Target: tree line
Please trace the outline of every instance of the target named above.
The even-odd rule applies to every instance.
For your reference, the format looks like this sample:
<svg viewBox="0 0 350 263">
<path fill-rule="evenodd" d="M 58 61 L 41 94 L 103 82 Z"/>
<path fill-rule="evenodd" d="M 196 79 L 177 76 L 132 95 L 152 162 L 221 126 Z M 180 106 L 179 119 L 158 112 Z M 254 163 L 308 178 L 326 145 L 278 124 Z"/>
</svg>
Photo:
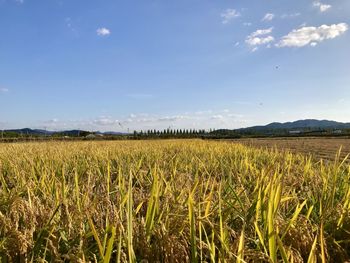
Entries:
<svg viewBox="0 0 350 263">
<path fill-rule="evenodd" d="M 133 136 L 136 138 L 194 138 L 203 136 L 211 132 L 211 130 L 207 131 L 203 129 L 173 129 L 167 128 L 169 129 L 159 130 L 153 129 L 137 131 L 134 131 Z"/>
</svg>

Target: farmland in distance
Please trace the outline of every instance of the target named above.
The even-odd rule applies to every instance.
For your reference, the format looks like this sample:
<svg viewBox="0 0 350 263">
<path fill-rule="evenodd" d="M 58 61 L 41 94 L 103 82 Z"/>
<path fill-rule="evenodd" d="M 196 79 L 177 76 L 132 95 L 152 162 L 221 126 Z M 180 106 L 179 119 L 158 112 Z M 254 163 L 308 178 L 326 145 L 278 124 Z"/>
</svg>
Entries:
<svg viewBox="0 0 350 263">
<path fill-rule="evenodd" d="M 313 159 L 317 161 L 321 159 L 325 160 L 332 161 L 336 158 L 341 149 L 339 158 L 344 159 L 350 152 L 350 138 L 333 138 L 311 137 L 312 138 L 304 137 L 298 137 L 294 138 L 252 138 L 232 140 L 236 143 L 238 143 L 253 147 L 268 149 L 276 149 L 282 151 L 289 151 L 295 153 L 299 153 L 312 156 Z"/>
</svg>

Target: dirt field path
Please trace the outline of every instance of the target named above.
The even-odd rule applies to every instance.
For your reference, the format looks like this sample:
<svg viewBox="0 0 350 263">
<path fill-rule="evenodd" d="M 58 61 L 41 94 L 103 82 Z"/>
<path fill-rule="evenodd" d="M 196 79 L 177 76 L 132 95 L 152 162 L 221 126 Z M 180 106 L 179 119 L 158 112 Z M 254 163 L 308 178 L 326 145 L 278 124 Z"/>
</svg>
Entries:
<svg viewBox="0 0 350 263">
<path fill-rule="evenodd" d="M 344 138 L 270 138 L 257 139 L 253 139 L 242 139 L 232 140 L 236 143 L 240 143 L 246 145 L 255 147 L 270 148 L 276 148 L 280 150 L 289 150 L 293 152 L 312 155 L 316 160 L 322 159 L 327 160 L 334 160 L 336 156 L 341 148 L 340 158 L 344 159 L 350 152 L 350 139 Z"/>
</svg>

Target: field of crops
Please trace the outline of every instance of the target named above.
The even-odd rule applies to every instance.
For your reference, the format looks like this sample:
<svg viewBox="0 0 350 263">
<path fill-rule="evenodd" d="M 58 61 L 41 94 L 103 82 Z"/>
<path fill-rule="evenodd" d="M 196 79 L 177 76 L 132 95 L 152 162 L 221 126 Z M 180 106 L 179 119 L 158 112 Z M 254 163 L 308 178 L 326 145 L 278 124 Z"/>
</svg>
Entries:
<svg viewBox="0 0 350 263">
<path fill-rule="evenodd" d="M 234 140 L 235 142 L 249 146 L 264 148 L 275 148 L 281 150 L 287 150 L 292 152 L 301 153 L 307 155 L 311 155 L 316 161 L 321 159 L 326 160 L 334 160 L 340 149 L 340 158 L 345 158 L 350 152 L 350 138 L 328 138 L 312 137 L 310 138 L 278 138 L 248 139 L 244 139 Z"/>
<path fill-rule="evenodd" d="M 350 171 L 347 165 L 337 158 L 331 163 L 315 162 L 309 157 L 299 154 L 249 147 L 234 143 L 194 140 L 165 140 L 161 141 L 61 142 L 0 144 L 0 262 L 344 262 L 350 259 Z"/>
</svg>

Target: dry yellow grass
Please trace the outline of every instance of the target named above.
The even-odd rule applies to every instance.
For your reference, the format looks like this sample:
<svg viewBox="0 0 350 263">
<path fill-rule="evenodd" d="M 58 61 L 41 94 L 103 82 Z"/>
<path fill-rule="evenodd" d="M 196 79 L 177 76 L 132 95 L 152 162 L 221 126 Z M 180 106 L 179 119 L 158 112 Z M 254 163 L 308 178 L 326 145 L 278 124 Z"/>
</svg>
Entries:
<svg viewBox="0 0 350 263">
<path fill-rule="evenodd" d="M 331 164 L 317 163 L 302 155 L 252 148 L 227 142 L 207 142 L 198 140 L 168 141 L 83 142 L 61 142 L 0 144 L 0 262 L 198 262 L 341 262 L 349 260 L 350 224 L 350 167 L 338 160 Z"/>
</svg>

